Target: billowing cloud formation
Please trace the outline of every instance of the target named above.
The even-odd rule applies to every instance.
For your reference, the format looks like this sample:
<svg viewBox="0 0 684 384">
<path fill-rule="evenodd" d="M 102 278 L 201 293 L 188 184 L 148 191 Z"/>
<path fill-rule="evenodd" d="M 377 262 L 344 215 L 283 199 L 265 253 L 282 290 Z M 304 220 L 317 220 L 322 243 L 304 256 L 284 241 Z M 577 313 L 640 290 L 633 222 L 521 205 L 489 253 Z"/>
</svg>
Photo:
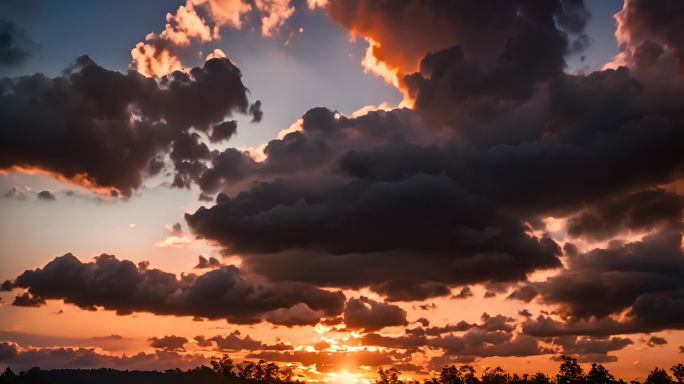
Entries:
<svg viewBox="0 0 684 384">
<path fill-rule="evenodd" d="M 406 318 L 407 313 L 398 306 L 374 301 L 366 297 L 362 296 L 359 298 L 351 298 L 346 304 L 343 314 L 346 327 L 352 329 L 361 329 L 367 331 L 375 331 L 390 326 L 403 326 L 408 325 Z"/>
<path fill-rule="evenodd" d="M 364 61 L 366 68 L 393 82 L 400 82 L 404 75 L 416 71 L 418 64 L 428 52 L 438 51 L 454 46 L 460 46 L 470 58 L 487 66 L 501 65 L 500 73 L 489 81 L 518 81 L 523 69 L 526 77 L 543 78 L 548 75 L 562 71 L 564 54 L 570 49 L 567 33 L 588 40 L 582 31 L 589 16 L 581 0 L 553 1 L 546 2 L 493 0 L 474 2 L 453 0 L 447 1 L 411 1 L 407 2 L 362 0 L 330 0 L 327 4 L 328 13 L 332 19 L 346 27 L 352 34 L 362 36 L 370 42 L 367 57 Z"/>
<path fill-rule="evenodd" d="M 214 257 L 209 257 L 208 259 L 201 255 L 199 255 L 198 258 L 198 264 L 193 268 L 198 269 L 217 268 L 221 266 L 222 266 L 221 262 L 217 259 Z"/>
<path fill-rule="evenodd" d="M 118 259 L 110 254 L 96 257 L 94 262 L 83 263 L 70 254 L 55 258 L 43 268 L 25 271 L 16 279 L 16 286 L 29 289 L 27 293 L 16 298 L 21 303 L 33 303 L 37 300 L 60 299 L 86 309 L 101 307 L 123 314 L 135 312 L 148 312 L 156 314 L 202 317 L 213 319 L 225 318 L 230 321 L 251 323 L 260 321 L 266 313 L 281 308 L 289 308 L 301 302 L 325 316 L 333 316 L 341 313 L 345 297 L 341 292 L 333 293 L 300 283 L 257 284 L 248 280 L 233 266 L 222 267 L 198 276 L 193 274 L 178 276 L 157 269 L 139 268 L 132 262 Z"/>
<path fill-rule="evenodd" d="M 131 51 L 132 60 L 129 67 L 147 76 L 162 77 L 174 71 L 184 69 L 181 59 L 181 53 L 194 43 L 205 43 L 220 39 L 220 29 L 226 27 L 241 29 L 246 19 L 255 19 L 261 21 L 261 35 L 265 37 L 271 36 L 275 32 L 295 13 L 295 7 L 290 0 L 258 0 L 254 1 L 240 0 L 187 0 L 184 4 L 179 6 L 175 13 L 167 13 L 164 29 L 158 34 L 152 32 L 147 35 L 144 42 L 139 42 Z M 221 50 L 216 50 L 208 57 L 219 57 L 214 53 L 219 52 L 225 56 Z M 248 18 L 248 14 L 258 17 Z"/>
<path fill-rule="evenodd" d="M 299 281 L 335 287 L 368 287 L 390 300 L 418 300 L 448 294 L 451 287 L 468 283 L 524 281 L 532 270 L 560 267 L 561 246 L 530 224 L 548 216 L 568 217 L 569 235 L 581 241 L 607 240 L 626 231 L 636 234 L 651 231 L 678 231 L 682 197 L 667 185 L 681 178 L 684 148 L 681 98 L 669 97 L 684 88 L 675 72 L 665 88 L 640 68 L 623 68 L 576 75 L 563 72 L 574 34 L 580 36 L 587 16 L 580 2 L 518 2 L 487 8 L 482 17 L 500 12 L 502 18 L 492 32 L 470 34 L 463 23 L 452 23 L 463 30 L 457 46 L 429 53 L 422 58 L 419 71 L 406 77 L 406 87 L 415 96 L 416 110 L 375 111 L 352 119 L 323 108 L 310 109 L 302 118 L 301 128 L 265 145 L 265 159 L 259 162 L 232 148 L 220 153 L 206 170 L 193 176 L 206 192 L 232 189 L 230 194 L 219 194 L 215 205 L 185 216 L 191 228 L 197 235 L 216 241 L 243 257 L 244 268 L 273 280 Z M 332 2 L 328 4 L 330 14 L 351 8 L 349 20 L 377 14 L 377 21 L 415 8 L 411 15 L 424 13 L 441 21 L 450 5 L 465 7 L 461 2 L 380 3 L 377 7 L 364 6 L 365 2 Z M 639 280 L 626 297 L 598 310 L 575 313 L 603 316 L 633 303 L 636 296 L 650 293 L 645 280 Z M 384 46 L 389 53 L 412 58 L 411 43 Z M 537 287 L 530 286 L 510 296 L 527 301 L 534 299 Z M 565 304 L 553 294 L 550 281 L 541 294 L 548 303 Z M 387 34 L 400 33 L 378 21 L 372 25 Z M 599 274 L 583 274 L 590 281 L 604 278 Z M 461 13 L 469 15 L 480 8 L 469 7 Z M 568 244 L 567 254 L 579 253 Z M 620 295 L 620 289 L 605 290 Z"/>
<path fill-rule="evenodd" d="M 631 65 L 641 67 L 652 67 L 659 61 L 673 60 L 681 67 L 684 63 L 684 39 L 681 35 L 680 28 L 684 12 L 684 6 L 681 2 L 664 0 L 649 1 L 645 0 L 625 0 L 623 9 L 615 17 L 617 24 L 616 37 L 621 46 L 622 51 L 610 65 Z"/>
<path fill-rule="evenodd" d="M 538 285 L 543 301 L 552 304 L 561 304 L 560 309 L 570 318 L 565 324 L 543 316 L 525 323 L 525 333 L 541 336 L 574 334 L 599 335 L 650 332 L 666 329 L 684 329 L 681 316 L 684 312 L 684 255 L 681 248 L 681 232 L 672 230 L 647 236 L 641 241 L 624 244 L 614 244 L 612 248 L 596 250 L 570 258 L 568 270 Z M 616 320 L 608 316 L 628 310 L 624 319 Z"/>
<path fill-rule="evenodd" d="M 184 337 L 172 335 L 171 336 L 155 337 L 149 339 L 150 344 L 153 348 L 166 350 L 167 351 L 185 351 L 184 345 L 188 343 L 188 339 Z"/>
<path fill-rule="evenodd" d="M 261 349 L 263 345 L 261 342 L 253 339 L 248 335 L 244 337 L 240 337 L 241 335 L 239 331 L 235 331 L 225 337 L 219 336 L 215 336 L 205 340 L 215 342 L 217 350 L 228 351 L 232 351 L 249 350 L 249 351 Z M 195 340 L 204 340 L 204 337 L 198 336 Z"/>
<path fill-rule="evenodd" d="M 33 51 L 37 48 L 37 44 L 27 36 L 25 32 L 16 26 L 11 20 L 0 19 L 0 67 L 5 66 L 14 66 L 21 65 L 33 55 Z"/>
<path fill-rule="evenodd" d="M 38 74 L 0 81 L 0 119 L 3 123 L 0 133 L 0 169 L 18 169 L 27 172 L 41 172 L 88 187 L 118 192 L 127 196 L 140 187 L 145 177 L 160 172 L 164 155 L 170 152 L 179 170 L 188 161 L 196 161 L 209 155 L 195 150 L 202 145 L 197 140 L 197 135 L 188 132 L 191 128 L 206 132 L 232 114 L 238 112 L 247 113 L 249 106 L 246 87 L 242 84 L 240 71 L 227 59 L 213 59 L 206 62 L 202 68 L 194 68 L 188 73 L 177 72 L 158 80 L 146 78 L 135 72 L 125 74 L 105 69 L 83 55 L 62 77 L 50 78 Z"/>
<path fill-rule="evenodd" d="M 612 351 L 620 350 L 633 343 L 630 339 L 621 337 L 601 338 L 597 338 L 585 337 L 579 338 L 572 336 L 562 336 L 553 339 L 552 344 L 560 346 L 564 355 L 577 357 L 579 362 L 596 362 L 601 363 L 617 361 L 617 356 L 607 354 Z"/>
<path fill-rule="evenodd" d="M 28 369 L 39 365 L 42 369 L 96 368 L 108 367 L 113 368 L 135 370 L 156 370 L 180 368 L 185 369 L 196 367 L 207 362 L 206 358 L 200 355 L 182 354 L 172 351 L 157 351 L 153 353 L 140 353 L 128 356 L 107 354 L 93 348 L 71 348 L 57 347 L 43 348 L 23 347 L 13 343 L 5 342 L 0 342 L 0 363 L 18 371 Z"/>
</svg>

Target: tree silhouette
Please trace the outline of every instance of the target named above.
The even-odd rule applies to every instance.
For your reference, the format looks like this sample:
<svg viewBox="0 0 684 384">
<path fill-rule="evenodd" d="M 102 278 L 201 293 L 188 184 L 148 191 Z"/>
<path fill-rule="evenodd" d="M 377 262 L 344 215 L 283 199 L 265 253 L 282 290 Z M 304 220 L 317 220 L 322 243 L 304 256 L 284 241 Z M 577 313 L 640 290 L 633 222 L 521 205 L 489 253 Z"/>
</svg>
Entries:
<svg viewBox="0 0 684 384">
<path fill-rule="evenodd" d="M 673 382 L 671 377 L 667 373 L 664 369 L 661 369 L 657 367 L 652 371 L 650 372 L 644 383 L 645 384 L 669 384 Z"/>
<path fill-rule="evenodd" d="M 293 379 L 295 375 L 293 365 L 283 366 L 262 360 L 256 362 L 246 361 L 236 365 L 229 356 L 224 354 L 211 360 L 210 366 L 204 365 L 184 371 L 177 368 L 164 371 L 120 371 L 113 369 L 67 369 L 45 370 L 35 367 L 16 375 L 8 366 L 0 376 L 0 384 L 70 384 L 87 383 L 110 384 L 268 384 L 302 383 Z M 603 365 L 594 363 L 586 375 L 575 358 L 563 356 L 555 381 L 540 372 L 533 375 L 510 374 L 500 367 L 486 369 L 478 379 L 475 370 L 471 365 L 454 366 L 445 366 L 437 376 L 426 379 L 422 384 L 620 384 L 625 382 L 615 378 Z M 678 364 L 670 368 L 674 380 L 665 369 L 655 368 L 647 377 L 643 384 L 665 384 L 682 383 L 684 379 L 684 365 Z M 373 384 L 417 384 L 412 380 L 401 381 L 401 371 L 395 367 L 377 369 L 378 377 Z M 640 384 L 637 380 L 631 384 Z"/>
<path fill-rule="evenodd" d="M 680 363 L 670 368 L 670 370 L 677 381 L 677 383 L 684 383 L 684 365 Z"/>
<path fill-rule="evenodd" d="M 379 368 L 378 371 L 379 378 L 376 384 L 403 384 L 403 381 L 398 378 L 401 373 L 396 367 L 390 367 L 392 368 L 385 369 Z"/>
<path fill-rule="evenodd" d="M 212 359 L 210 363 L 214 372 L 220 377 L 223 378 L 235 377 L 235 371 L 234 373 L 235 366 L 232 359 L 226 354 L 218 358 Z"/>
<path fill-rule="evenodd" d="M 617 383 L 614 376 L 602 365 L 593 362 L 590 371 L 587 373 L 585 382 L 591 384 L 606 384 Z"/>
<path fill-rule="evenodd" d="M 7 378 L 15 377 L 16 375 L 11 369 L 10 367 L 7 367 L 4 371 L 0 377 Z"/>
<path fill-rule="evenodd" d="M 511 377 L 501 367 L 497 367 L 493 369 L 487 368 L 483 374 L 481 380 L 482 384 L 505 384 L 511 381 Z"/>
<path fill-rule="evenodd" d="M 556 376 L 556 384 L 577 384 L 584 383 L 585 378 L 583 370 L 574 358 L 563 355 L 561 358 L 562 362 L 559 369 L 559 372 Z"/>
</svg>

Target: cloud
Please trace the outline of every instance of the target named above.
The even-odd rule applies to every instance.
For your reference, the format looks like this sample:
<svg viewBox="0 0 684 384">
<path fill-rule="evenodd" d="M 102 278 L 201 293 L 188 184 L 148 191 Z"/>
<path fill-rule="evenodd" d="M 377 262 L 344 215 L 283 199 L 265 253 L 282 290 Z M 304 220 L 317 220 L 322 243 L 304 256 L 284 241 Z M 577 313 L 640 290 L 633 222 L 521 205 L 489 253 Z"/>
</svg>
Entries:
<svg viewBox="0 0 684 384">
<path fill-rule="evenodd" d="M 620 52 L 609 66 L 626 65 L 641 67 L 653 67 L 658 62 L 673 60 L 681 66 L 684 61 L 684 40 L 676 30 L 682 21 L 682 3 L 659 0 L 655 1 L 635 0 L 626 0 L 623 9 L 615 15 L 617 26 L 615 35 L 621 48 Z"/>
<path fill-rule="evenodd" d="M 188 339 L 184 337 L 172 335 L 170 336 L 164 336 L 160 338 L 155 337 L 148 339 L 151 347 L 158 349 L 162 349 L 166 351 L 176 351 L 180 352 L 185 351 L 184 345 L 188 343 Z"/>
<path fill-rule="evenodd" d="M 0 286 L 0 292 L 7 292 L 12 291 L 14 287 L 12 282 L 9 280 L 4 280 Z"/>
<path fill-rule="evenodd" d="M 319 322 L 322 316 L 320 312 L 312 310 L 306 303 L 299 303 L 289 308 L 279 308 L 267 314 L 265 318 L 271 323 L 290 327 L 293 326 L 314 325 Z"/>
<path fill-rule="evenodd" d="M 430 341 L 431 346 L 444 350 L 444 356 L 452 357 L 457 356 L 460 362 L 470 362 L 479 357 L 485 357 L 498 356 L 502 357 L 509 356 L 527 356 L 545 354 L 551 352 L 539 346 L 538 339 L 525 335 L 514 335 L 513 333 L 505 331 L 490 331 L 480 327 L 476 327 L 470 329 L 460 336 L 456 335 L 450 335 L 442 336 Z M 430 365 L 434 366 L 438 359 Z"/>
<path fill-rule="evenodd" d="M 429 1 L 423 2 L 361 1 L 332 0 L 327 2 L 328 16 L 349 30 L 351 34 L 364 37 L 369 43 L 364 62 L 366 68 L 382 76 L 390 82 L 402 82 L 403 76 L 415 72 L 421 59 L 429 52 L 439 51 L 458 45 L 470 56 L 487 66 L 500 66 L 505 68 L 497 80 L 506 81 L 504 73 L 518 72 L 515 78 L 523 74 L 517 71 L 526 64 L 524 76 L 538 76 L 542 78 L 548 73 L 562 70 L 564 65 L 563 56 L 569 49 L 569 36 L 583 35 L 583 29 L 589 15 L 582 2 L 556 1 L 540 4 L 496 0 L 480 2 L 476 5 L 460 1 Z"/>
<path fill-rule="evenodd" d="M 39 200 L 49 201 L 53 201 L 56 199 L 54 195 L 50 191 L 46 190 L 44 190 L 37 193 L 37 196 Z"/>
<path fill-rule="evenodd" d="M 441 334 L 456 332 L 460 332 L 465 331 L 474 327 L 478 326 L 478 324 L 472 324 L 462 320 L 456 324 L 452 325 L 453 324 L 448 324 L 444 326 L 440 326 L 432 327 L 426 329 L 426 334 L 432 336 L 437 336 Z"/>
<path fill-rule="evenodd" d="M 452 297 L 460 299 L 465 299 L 473 296 L 474 295 L 470 287 L 466 286 L 467 287 L 462 288 L 457 294 Z"/>
<path fill-rule="evenodd" d="M 83 368 L 81 369 L 108 367 L 117 369 L 136 370 L 161 370 L 178 368 L 183 369 L 193 368 L 207 362 L 207 358 L 200 355 L 182 354 L 172 351 L 157 351 L 153 353 L 140 353 L 132 355 L 120 355 L 108 354 L 94 348 L 45 347 L 41 348 L 29 347 L 23 347 L 16 344 L 5 342 L 0 342 L 0 362 L 16 371 L 25 370 L 39 365 L 42 369 L 60 369 Z"/>
<path fill-rule="evenodd" d="M 259 350 L 264 346 L 261 342 L 253 339 L 248 335 L 241 337 L 241 333 L 237 330 L 223 337 L 221 336 L 215 336 L 206 340 L 215 342 L 217 350 L 228 351 L 235 351 L 248 350 L 250 351 Z"/>
<path fill-rule="evenodd" d="M 290 0 L 258 0 L 254 1 L 238 0 L 188 0 L 173 12 L 167 13 L 165 18 L 166 22 L 163 30 L 157 34 L 153 32 L 147 34 L 143 42 L 138 42 L 131 52 L 132 60 L 129 67 L 147 76 L 161 77 L 178 70 L 185 70 L 181 57 L 195 45 L 199 45 L 221 39 L 220 31 L 222 27 L 241 29 L 245 21 L 253 19 L 245 15 L 252 14 L 260 16 L 261 26 L 261 36 L 269 37 L 279 30 L 295 12 L 295 7 Z M 215 49 L 206 59 L 217 57 L 227 57 L 220 49 Z"/>
<path fill-rule="evenodd" d="M 608 355 L 609 352 L 620 350 L 634 343 L 628 338 L 616 337 L 606 338 L 584 337 L 579 338 L 574 336 L 561 336 L 553 339 L 552 344 L 561 346 L 563 355 L 578 357 L 578 362 L 612 362 L 617 361 L 617 356 Z"/>
<path fill-rule="evenodd" d="M 538 291 L 536 287 L 531 284 L 527 284 L 515 290 L 510 294 L 507 297 L 508 300 L 519 300 L 528 303 L 538 295 Z"/>
<path fill-rule="evenodd" d="M 651 336 L 648 341 L 647 344 L 647 345 L 651 347 L 663 345 L 668 344 L 667 340 L 665 338 L 657 336 Z"/>
<path fill-rule="evenodd" d="M 363 296 L 359 298 L 350 298 L 345 306 L 343 314 L 345 326 L 350 329 L 360 329 L 369 332 L 379 330 L 385 327 L 408 325 L 406 318 L 407 313 L 398 306 L 375 301 Z"/>
<path fill-rule="evenodd" d="M 628 231 L 650 231 L 662 227 L 677 227 L 681 225 L 682 213 L 684 209 L 684 197 L 662 189 L 650 189 L 623 196 L 611 197 L 598 202 L 593 206 L 579 212 L 569 218 L 568 227 L 568 232 L 570 236 L 575 238 L 580 237 L 592 240 L 603 240 L 613 238 Z"/>
<path fill-rule="evenodd" d="M 650 307 L 652 300 L 665 300 L 672 295 L 678 297 L 677 291 L 684 291 L 684 281 L 681 276 L 684 271 L 684 255 L 681 248 L 681 233 L 675 229 L 646 236 L 643 240 L 624 244 L 617 244 L 605 249 L 596 249 L 569 259 L 567 270 L 538 285 L 542 299 L 546 303 L 559 305 L 561 310 L 570 315 L 586 319 L 591 316 L 601 317 L 620 312 L 631 307 L 631 315 L 651 318 L 655 321 L 675 326 L 677 320 L 666 321 L 661 311 Z"/>
<path fill-rule="evenodd" d="M 12 304 L 12 305 L 22 307 L 37 307 L 41 306 L 45 304 L 45 300 L 43 298 L 32 295 L 27 292 L 23 293 L 23 294 L 16 296 Z"/>
<path fill-rule="evenodd" d="M 424 332 L 420 332 L 420 329 L 412 330 L 407 329 L 404 336 L 392 337 L 384 336 L 378 333 L 368 333 L 362 336 L 361 341 L 362 345 L 367 346 L 375 346 L 394 349 L 402 349 L 414 351 L 427 345 L 427 339 Z"/>
<path fill-rule="evenodd" d="M 61 77 L 49 78 L 39 74 L 3 80 L 0 84 L 0 119 L 6 123 L 0 131 L 3 139 L 0 145 L 0 169 L 47 174 L 56 178 L 106 193 L 120 193 L 127 196 L 140 187 L 146 178 L 161 171 L 165 154 L 171 152 L 179 172 L 189 163 L 198 165 L 202 158 L 178 153 L 180 144 L 186 139 L 190 128 L 204 132 L 234 113 L 247 113 L 249 105 L 239 69 L 225 59 L 213 59 L 187 73 L 175 73 L 158 80 L 146 78 L 133 71 L 125 74 L 103 68 L 86 56 L 82 56 Z"/>
<path fill-rule="evenodd" d="M 198 258 L 198 264 L 193 268 L 198 269 L 218 268 L 222 266 L 221 262 L 217 259 L 213 257 L 209 257 L 208 259 L 201 255 L 199 255 Z"/>
<path fill-rule="evenodd" d="M 91 262 L 83 263 L 70 253 L 55 259 L 42 268 L 24 271 L 16 280 L 16 286 L 28 289 L 18 302 L 23 304 L 27 302 L 41 304 L 47 299 L 61 299 L 85 309 L 100 307 L 122 314 L 137 312 L 148 312 L 161 315 L 189 316 L 251 323 L 261 321 L 267 313 L 280 308 L 289 308 L 301 302 L 325 316 L 334 316 L 341 313 L 344 300 L 342 292 L 330 292 L 300 283 L 282 283 L 258 284 L 245 278 L 235 266 L 227 266 L 212 270 L 202 275 L 191 274 L 179 276 L 152 268 L 139 269 L 132 261 L 118 260 L 115 256 L 103 254 Z"/>
<path fill-rule="evenodd" d="M 38 46 L 31 38 L 27 36 L 26 32 L 17 26 L 14 22 L 4 19 L 0 19 L 0 67 L 17 66 L 21 65 L 31 58 Z"/>
</svg>

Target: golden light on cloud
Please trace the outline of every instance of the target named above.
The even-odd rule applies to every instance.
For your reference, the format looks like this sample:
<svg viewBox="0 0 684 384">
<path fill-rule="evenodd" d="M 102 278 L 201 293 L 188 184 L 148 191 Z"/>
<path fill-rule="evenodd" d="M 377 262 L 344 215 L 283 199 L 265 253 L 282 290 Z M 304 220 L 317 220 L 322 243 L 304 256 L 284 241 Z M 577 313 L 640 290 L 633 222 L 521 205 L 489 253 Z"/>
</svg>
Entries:
<svg viewBox="0 0 684 384">
<path fill-rule="evenodd" d="M 185 236 L 181 236 L 171 235 L 161 241 L 154 243 L 155 247 L 161 248 L 174 247 L 183 247 L 191 243 L 192 243 L 192 239 Z"/>
<path fill-rule="evenodd" d="M 218 28 L 215 27 L 213 33 L 211 28 L 206 24 L 205 20 L 198 15 L 191 1 L 187 2 L 185 6 L 181 5 L 178 9 L 175 14 L 167 13 L 166 18 L 167 23 L 164 30 L 160 35 L 161 38 L 167 39 L 175 44 L 183 46 L 190 44 L 191 39 L 197 39 L 203 42 L 207 42 L 220 37 L 218 33 Z"/>
<path fill-rule="evenodd" d="M 380 77 L 388 83 L 393 85 L 397 88 L 399 88 L 399 77 L 398 75 L 399 71 L 397 67 L 392 67 L 387 63 L 377 58 L 374 51 L 381 46 L 380 43 L 371 38 L 365 38 L 369 45 L 366 49 L 365 54 L 361 62 L 364 72 L 373 74 Z"/>
<path fill-rule="evenodd" d="M 107 196 L 118 195 L 120 191 L 115 188 L 98 185 L 87 173 L 83 172 L 74 174 L 73 176 L 68 176 L 38 167 L 15 165 L 7 169 L 0 169 L 0 174 L 6 175 L 10 172 L 14 172 L 29 175 L 47 176 L 70 185 L 83 188 L 100 195 Z"/>
<path fill-rule="evenodd" d="M 184 70 L 180 59 L 168 50 L 160 48 L 148 43 L 139 42 L 131 51 L 132 61 L 130 65 L 131 68 L 148 77 L 161 77 L 177 70 Z M 146 41 L 154 40 L 154 34 L 148 34 Z"/>
<path fill-rule="evenodd" d="M 265 13 L 265 15 L 262 20 L 261 32 L 262 36 L 271 36 L 274 31 L 278 28 L 294 13 L 295 9 L 290 3 L 290 0 L 256 0 L 255 4 L 258 9 Z"/>
<path fill-rule="evenodd" d="M 205 61 L 212 60 L 210 59 L 217 58 L 227 58 L 227 56 L 223 50 L 216 48 L 218 49 L 215 49 L 207 55 Z"/>
</svg>

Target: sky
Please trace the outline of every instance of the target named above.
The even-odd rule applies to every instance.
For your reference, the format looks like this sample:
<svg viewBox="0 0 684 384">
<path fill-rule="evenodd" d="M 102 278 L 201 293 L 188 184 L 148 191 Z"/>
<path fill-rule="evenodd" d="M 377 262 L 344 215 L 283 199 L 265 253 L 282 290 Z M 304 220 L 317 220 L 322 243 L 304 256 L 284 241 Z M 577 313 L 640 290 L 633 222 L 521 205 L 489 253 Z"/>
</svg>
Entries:
<svg viewBox="0 0 684 384">
<path fill-rule="evenodd" d="M 479 370 L 499 365 L 514 373 L 555 372 L 561 354 L 574 356 L 584 365 L 598 361 L 625 379 L 644 377 L 654 366 L 669 367 L 684 357 L 684 255 L 682 245 L 684 118 L 684 44 L 679 33 L 682 3 L 662 0 L 447 1 L 297 0 L 65 1 L 0 1 L 0 283 L 0 367 L 161 369 L 198 366 L 217 354 L 228 353 L 237 360 L 263 359 L 294 365 L 306 380 L 365 384 L 380 366 L 398 366 L 406 377 L 423 378 L 449 364 L 471 364 Z"/>
</svg>

